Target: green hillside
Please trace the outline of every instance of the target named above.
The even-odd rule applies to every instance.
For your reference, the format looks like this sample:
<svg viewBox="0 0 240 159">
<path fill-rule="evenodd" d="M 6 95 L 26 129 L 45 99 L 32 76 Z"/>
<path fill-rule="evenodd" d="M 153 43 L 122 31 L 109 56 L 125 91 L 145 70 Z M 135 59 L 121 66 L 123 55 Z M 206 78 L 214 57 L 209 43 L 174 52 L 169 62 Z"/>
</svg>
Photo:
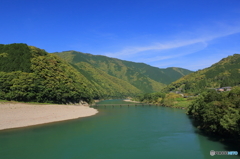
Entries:
<svg viewBox="0 0 240 159">
<path fill-rule="evenodd" d="M 79 62 L 73 66 L 86 77 L 96 90 L 96 96 L 94 97 L 103 98 L 116 98 L 130 96 L 135 95 L 139 93 L 143 93 L 141 91 L 129 83 L 120 79 L 117 78 L 109 75 L 103 71 L 94 67 L 88 63 L 84 62 Z"/>
<path fill-rule="evenodd" d="M 109 75 L 110 75 L 125 81 L 131 84 L 135 87 L 139 89 L 144 93 L 148 93 L 153 92 L 160 91 L 164 86 L 191 72 L 191 71 L 183 69 L 177 68 L 173 68 L 161 69 L 154 67 L 148 65 L 143 63 L 136 63 L 117 59 L 99 55 L 94 55 L 73 51 L 67 51 L 59 53 L 54 53 L 69 62 L 75 65 L 77 65 L 82 62 L 88 63 L 93 67 L 103 71 Z"/>
<path fill-rule="evenodd" d="M 136 72 L 139 72 L 144 75 L 158 82 L 165 84 L 169 84 L 186 75 L 193 72 L 193 71 L 188 70 L 186 69 L 174 67 L 170 67 L 165 69 L 162 69 L 155 67 L 142 63 L 137 63 L 126 61 L 122 61 L 124 65 L 125 65 L 130 68 Z"/>
<path fill-rule="evenodd" d="M 0 99 L 9 100 L 24 101 L 47 102 L 58 103 L 79 102 L 79 100 L 83 100 L 91 103 L 92 98 L 94 95 L 94 90 L 90 83 L 86 78 L 70 65 L 55 55 L 46 53 L 44 50 L 24 44 L 10 44 L 8 45 L 0 45 L 0 86 Z"/>
<path fill-rule="evenodd" d="M 240 84 L 240 56 L 239 54 L 235 54 L 232 56 L 227 56 L 229 57 L 223 59 L 217 63 L 212 65 L 211 67 L 201 70 L 198 71 L 185 76 L 172 83 L 165 88 L 166 91 L 179 90 L 183 92 L 190 93 L 199 93 L 204 90 L 207 89 L 212 88 L 216 88 L 228 86 L 235 86 Z"/>
</svg>

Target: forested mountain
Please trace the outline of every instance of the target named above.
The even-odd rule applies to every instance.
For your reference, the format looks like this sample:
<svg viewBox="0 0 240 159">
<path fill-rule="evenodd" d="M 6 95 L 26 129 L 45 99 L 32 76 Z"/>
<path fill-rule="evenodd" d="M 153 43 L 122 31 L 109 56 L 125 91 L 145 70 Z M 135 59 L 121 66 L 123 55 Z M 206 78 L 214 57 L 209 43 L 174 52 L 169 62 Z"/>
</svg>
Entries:
<svg viewBox="0 0 240 159">
<path fill-rule="evenodd" d="M 96 92 L 95 98 L 118 98 L 135 95 L 143 92 L 129 83 L 120 79 L 117 78 L 109 75 L 103 71 L 102 71 L 99 69 L 95 68 L 89 64 L 85 62 L 81 62 L 71 66 L 75 67 L 81 74 L 83 74 L 84 75 L 95 89 L 95 94 Z"/>
<path fill-rule="evenodd" d="M 79 100 L 83 100 L 89 102 L 94 98 L 120 98 L 137 94 L 143 92 L 127 82 L 112 76 L 94 67 L 87 63 L 79 63 L 75 65 L 69 63 L 54 54 L 50 54 L 43 50 L 35 47 L 24 44 L 10 44 L 8 45 L 0 45 L 0 99 L 14 100 L 19 101 L 26 101 L 47 102 L 58 103 L 79 102 Z"/>
<path fill-rule="evenodd" d="M 148 65 L 144 63 L 136 63 L 128 61 L 122 61 L 124 65 L 125 65 L 129 68 L 130 68 L 136 72 L 139 72 L 144 75 L 158 82 L 165 84 L 169 84 L 186 75 L 193 72 L 193 71 L 188 70 L 186 69 L 174 67 L 169 67 L 165 69 L 162 69 Z"/>
<path fill-rule="evenodd" d="M 48 102 L 58 103 L 79 102 L 81 99 L 90 103 L 95 91 L 94 88 L 91 84 L 86 78 L 70 65 L 55 55 L 46 53 L 45 51 L 32 46 L 28 46 L 25 44 L 11 44 L 7 45 L 0 45 L 0 99 L 14 100 L 19 101 L 25 101 Z"/>
<path fill-rule="evenodd" d="M 142 91 L 143 93 L 147 93 L 159 91 L 166 85 L 189 73 L 191 73 L 191 71 L 185 69 L 177 68 L 173 68 L 161 69 L 154 67 L 148 65 L 143 63 L 136 63 L 117 59 L 99 55 L 94 55 L 73 51 L 64 51 L 66 52 L 54 53 L 69 62 L 79 67 L 88 64 L 94 68 L 102 71 L 109 75 L 113 76 L 117 78 L 125 81 L 131 84 Z M 94 74 L 91 75 L 93 76 L 88 79 L 93 78 Z"/>
<path fill-rule="evenodd" d="M 73 51 L 51 54 L 48 53 L 42 49 L 20 43 L 16 43 L 6 45 L 0 44 L 0 99 L 14 100 L 19 101 L 28 101 L 45 102 L 60 103 L 79 102 L 80 99 L 91 103 L 93 98 L 97 99 L 112 98 L 122 98 L 128 96 L 133 96 L 140 93 L 149 93 L 159 91 L 167 84 L 190 72 L 190 71 L 184 69 L 176 68 L 159 69 L 142 63 L 135 63 L 107 57 L 103 56 L 97 56 Z"/>
<path fill-rule="evenodd" d="M 201 70 L 198 71 L 185 76 L 172 83 L 165 88 L 165 91 L 168 91 L 179 90 L 183 92 L 190 93 L 199 93 L 204 90 L 210 88 L 216 88 L 228 86 L 235 86 L 240 84 L 240 54 L 235 54 L 232 56 L 228 56 L 227 58 L 223 58 L 222 60 L 208 68 Z"/>
</svg>

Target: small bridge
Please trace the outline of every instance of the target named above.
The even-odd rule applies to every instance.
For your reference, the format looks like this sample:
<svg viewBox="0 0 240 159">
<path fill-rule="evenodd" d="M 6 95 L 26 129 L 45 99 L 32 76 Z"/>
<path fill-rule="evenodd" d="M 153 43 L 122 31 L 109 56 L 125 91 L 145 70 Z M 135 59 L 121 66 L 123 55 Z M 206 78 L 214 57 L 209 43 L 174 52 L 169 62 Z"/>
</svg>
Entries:
<svg viewBox="0 0 240 159">
<path fill-rule="evenodd" d="M 90 105 L 91 107 L 106 106 L 113 106 L 111 107 L 117 106 L 121 106 L 119 107 L 124 106 L 158 106 L 158 104 L 154 104 L 142 103 L 135 103 L 133 104 L 96 104 Z"/>
</svg>

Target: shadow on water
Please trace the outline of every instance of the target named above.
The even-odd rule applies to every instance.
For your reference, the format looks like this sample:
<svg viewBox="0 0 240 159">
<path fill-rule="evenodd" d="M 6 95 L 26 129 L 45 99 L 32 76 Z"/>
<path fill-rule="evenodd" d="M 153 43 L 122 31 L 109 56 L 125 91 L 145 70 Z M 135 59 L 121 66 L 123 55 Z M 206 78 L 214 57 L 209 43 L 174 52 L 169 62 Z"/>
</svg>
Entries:
<svg viewBox="0 0 240 159">
<path fill-rule="evenodd" d="M 213 142 L 220 143 L 223 145 L 223 149 L 214 149 L 214 147 L 210 150 L 221 151 L 238 151 L 238 156 L 234 156 L 240 158 L 240 138 L 230 136 L 228 137 L 225 136 L 225 137 L 214 134 L 210 134 L 206 132 L 197 128 L 198 124 L 198 122 L 193 119 L 192 118 L 188 116 L 193 126 L 195 127 L 195 131 L 194 132 L 200 136 L 198 137 L 202 137 L 205 138 L 209 141 Z M 206 145 L 202 142 L 202 139 L 199 139 L 201 146 L 201 147 Z M 207 156 L 210 156 L 208 151 Z M 220 157 L 225 157 L 223 156 L 222 156 Z M 231 157 L 233 157 L 232 155 Z"/>
</svg>

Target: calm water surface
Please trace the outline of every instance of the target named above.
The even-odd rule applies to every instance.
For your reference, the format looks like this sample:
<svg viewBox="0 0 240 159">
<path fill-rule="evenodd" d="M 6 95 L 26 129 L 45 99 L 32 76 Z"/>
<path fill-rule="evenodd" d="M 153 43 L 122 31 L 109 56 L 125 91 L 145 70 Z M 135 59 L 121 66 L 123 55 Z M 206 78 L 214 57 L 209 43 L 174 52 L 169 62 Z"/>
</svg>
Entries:
<svg viewBox="0 0 240 159">
<path fill-rule="evenodd" d="M 231 159 L 240 158 L 237 156 L 210 156 L 210 150 L 221 151 L 227 151 L 226 147 L 220 143 L 208 139 L 208 138 L 198 134 L 183 110 L 154 106 L 121 106 L 107 107 L 101 106 L 97 108 L 99 112 L 97 115 L 80 119 L 35 126 L 24 128 L 0 131 L 0 158 L 3 159 L 144 159 L 149 158 L 153 159 L 166 158 L 175 159 L 180 158 L 189 159 L 220 158 Z M 123 101 L 117 100 L 101 101 L 101 103 L 124 103 Z"/>
</svg>

